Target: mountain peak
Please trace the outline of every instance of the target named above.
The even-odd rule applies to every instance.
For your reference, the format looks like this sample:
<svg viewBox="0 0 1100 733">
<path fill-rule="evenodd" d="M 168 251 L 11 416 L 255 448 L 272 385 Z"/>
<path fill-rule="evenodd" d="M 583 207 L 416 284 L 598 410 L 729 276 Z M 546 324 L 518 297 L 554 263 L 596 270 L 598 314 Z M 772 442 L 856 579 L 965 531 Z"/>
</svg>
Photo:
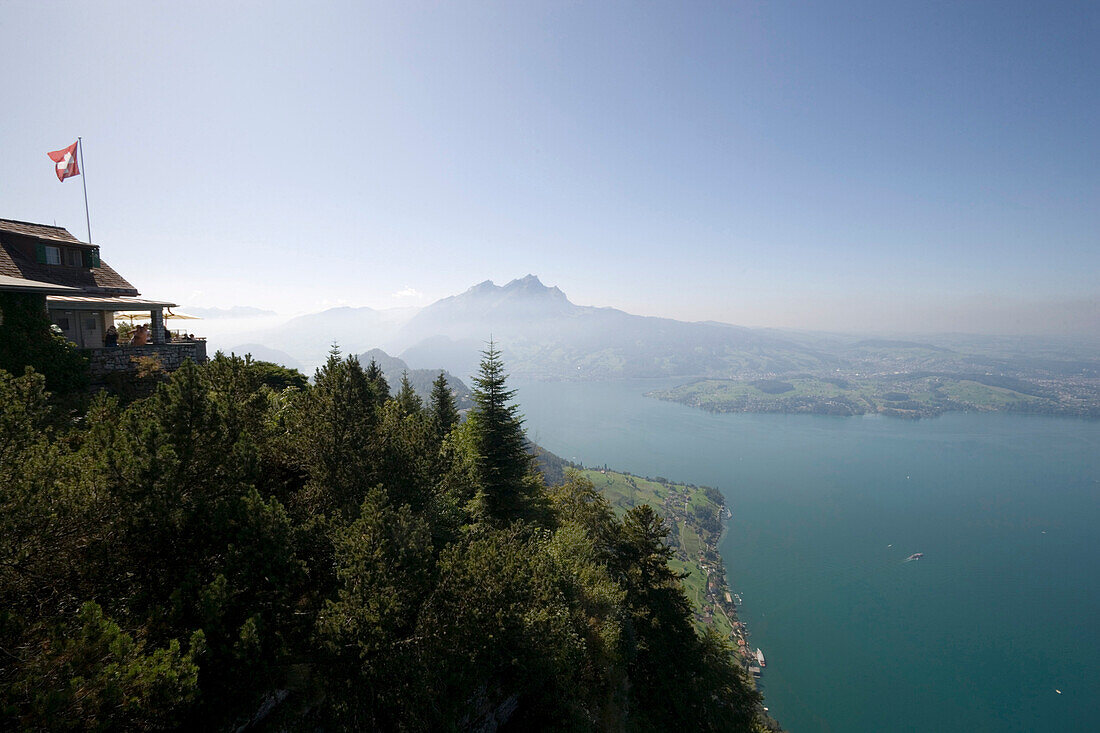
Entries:
<svg viewBox="0 0 1100 733">
<path fill-rule="evenodd" d="M 524 277 L 514 279 L 502 286 L 498 286 L 491 280 L 486 280 L 469 288 L 463 295 L 511 297 L 548 296 L 554 299 L 566 299 L 564 294 L 558 287 L 549 287 L 543 284 L 537 275 L 529 274 Z"/>
<path fill-rule="evenodd" d="M 527 295 L 542 296 L 548 296 L 554 299 L 565 299 L 564 293 L 557 287 L 549 287 L 543 284 L 539 278 L 533 274 L 528 274 L 527 276 L 513 280 L 499 290 L 503 293 L 515 293 Z"/>
<path fill-rule="evenodd" d="M 526 277 L 514 279 L 505 286 L 506 289 L 511 289 L 520 287 L 527 288 L 544 288 L 546 287 L 535 274 L 528 274 Z"/>
</svg>

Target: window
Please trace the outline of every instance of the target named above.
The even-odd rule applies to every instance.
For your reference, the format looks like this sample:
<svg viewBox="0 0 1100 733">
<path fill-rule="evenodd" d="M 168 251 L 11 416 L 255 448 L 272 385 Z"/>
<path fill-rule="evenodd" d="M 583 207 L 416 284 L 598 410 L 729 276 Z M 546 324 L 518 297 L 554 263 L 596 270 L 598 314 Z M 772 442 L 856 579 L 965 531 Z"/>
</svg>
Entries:
<svg viewBox="0 0 1100 733">
<path fill-rule="evenodd" d="M 97 330 L 96 319 L 95 317 L 86 317 L 84 321 L 84 329 L 87 331 L 93 332 Z"/>
<path fill-rule="evenodd" d="M 66 248 L 63 251 L 65 265 L 72 267 L 83 267 L 83 261 L 82 252 L 79 250 Z"/>
<path fill-rule="evenodd" d="M 61 265 L 61 253 L 59 248 L 54 246 L 45 246 L 46 264 L 53 265 Z"/>
</svg>

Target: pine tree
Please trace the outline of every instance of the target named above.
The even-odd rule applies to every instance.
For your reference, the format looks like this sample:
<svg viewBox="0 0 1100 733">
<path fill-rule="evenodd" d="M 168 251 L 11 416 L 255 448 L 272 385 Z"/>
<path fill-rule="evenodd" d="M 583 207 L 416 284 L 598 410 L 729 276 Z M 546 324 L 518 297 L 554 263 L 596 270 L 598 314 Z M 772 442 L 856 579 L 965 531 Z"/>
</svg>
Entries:
<svg viewBox="0 0 1100 733">
<path fill-rule="evenodd" d="M 325 365 L 316 371 L 313 388 L 307 394 L 297 430 L 296 440 L 300 449 L 300 458 L 311 477 L 305 492 L 314 513 L 330 514 L 337 509 L 352 517 L 357 513 L 367 488 L 374 484 L 373 457 L 364 448 L 370 444 L 381 414 L 375 407 L 378 400 L 377 390 L 355 356 L 340 360 L 339 351 L 334 347 Z"/>
<path fill-rule="evenodd" d="M 505 387 L 507 376 L 495 345 L 491 340 L 488 349 L 483 352 L 479 375 L 474 380 L 476 387 L 473 393 L 474 406 L 469 414 L 477 458 L 477 467 L 481 486 L 476 501 L 476 512 L 489 519 L 504 523 L 524 515 L 526 499 L 531 490 L 526 479 L 531 470 L 531 460 L 526 450 L 526 440 L 517 405 L 510 403 L 516 392 Z"/>
<path fill-rule="evenodd" d="M 388 383 L 381 368 L 373 357 L 372 357 L 365 371 L 366 378 L 375 388 L 375 407 L 380 410 L 389 396 L 390 392 Z"/>
<path fill-rule="evenodd" d="M 355 721 L 359 727 L 376 730 L 401 730 L 410 695 L 424 673 L 417 669 L 419 659 L 408 651 L 416 648 L 413 633 L 420 605 L 429 594 L 434 556 L 429 527 L 424 515 L 405 505 L 395 505 L 380 486 L 367 493 L 357 521 L 336 531 L 332 542 L 339 587 L 335 597 L 327 599 L 317 621 L 318 638 L 332 659 L 324 668 L 326 696 L 348 722 Z"/>
<path fill-rule="evenodd" d="M 453 396 L 443 371 L 442 370 L 434 382 L 430 396 L 428 408 L 437 442 L 440 443 L 459 421 L 459 416 Z"/>
<path fill-rule="evenodd" d="M 689 727 L 700 701 L 692 679 L 697 661 L 698 641 L 690 622 L 692 607 L 680 584 L 686 574 L 675 571 L 667 564 L 674 552 L 665 544 L 669 531 L 662 519 L 648 504 L 631 508 L 624 516 L 619 540 L 618 579 L 627 593 L 628 622 L 635 642 L 627 667 L 632 684 L 633 713 L 640 729 L 667 730 Z"/>
<path fill-rule="evenodd" d="M 404 415 L 418 415 L 421 411 L 423 407 L 421 398 L 417 395 L 410 382 L 408 376 L 408 370 L 402 372 L 399 390 L 395 398 L 401 410 Z"/>
</svg>

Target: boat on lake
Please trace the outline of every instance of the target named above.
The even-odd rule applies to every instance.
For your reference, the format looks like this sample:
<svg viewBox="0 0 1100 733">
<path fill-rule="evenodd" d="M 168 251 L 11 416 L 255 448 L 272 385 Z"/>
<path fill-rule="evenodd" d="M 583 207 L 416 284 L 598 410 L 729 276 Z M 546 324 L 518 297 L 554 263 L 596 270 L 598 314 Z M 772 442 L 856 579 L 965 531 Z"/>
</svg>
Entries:
<svg viewBox="0 0 1100 733">
<path fill-rule="evenodd" d="M 924 555 L 920 552 L 917 552 L 910 555 L 907 559 L 907 561 L 910 561 L 922 559 Z"/>
<path fill-rule="evenodd" d="M 763 653 L 761 649 L 757 648 L 755 654 L 759 667 L 763 668 L 766 667 L 765 658 Z"/>
</svg>

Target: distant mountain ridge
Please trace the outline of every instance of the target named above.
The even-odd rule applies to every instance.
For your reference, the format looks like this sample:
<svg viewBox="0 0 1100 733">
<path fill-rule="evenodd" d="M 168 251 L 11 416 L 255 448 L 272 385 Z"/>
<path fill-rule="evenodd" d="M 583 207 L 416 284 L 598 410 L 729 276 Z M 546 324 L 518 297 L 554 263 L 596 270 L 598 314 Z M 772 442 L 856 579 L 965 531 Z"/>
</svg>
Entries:
<svg viewBox="0 0 1100 733">
<path fill-rule="evenodd" d="M 208 319 L 221 318 L 250 318 L 277 315 L 275 311 L 267 310 L 249 306 L 235 306 L 228 308 L 210 308 L 185 306 L 183 310 L 186 314 Z"/>
<path fill-rule="evenodd" d="M 334 343 L 345 353 L 357 353 L 386 344 L 418 310 L 417 308 L 398 308 L 379 310 L 365 307 L 343 306 L 297 317 L 275 327 L 249 335 L 248 340 L 288 353 L 309 370 L 323 363 Z"/>
<path fill-rule="evenodd" d="M 281 365 L 288 368 L 299 369 L 301 365 L 290 354 L 255 343 L 242 344 L 232 349 L 231 353 L 241 356 L 249 355 L 255 360 L 265 361 Z"/>
<path fill-rule="evenodd" d="M 747 370 L 762 373 L 819 367 L 829 359 L 814 350 L 759 331 L 718 323 L 693 323 L 629 314 L 617 309 L 574 305 L 558 287 L 548 287 L 532 274 L 499 286 L 487 280 L 454 297 L 444 298 L 422 309 L 399 330 L 392 345 L 410 364 L 441 363 L 461 375 L 475 371 L 480 353 L 490 336 L 497 342 L 512 373 L 523 378 L 558 379 L 590 379 L 634 377 L 692 376 Z"/>
<path fill-rule="evenodd" d="M 379 365 L 387 381 L 391 395 L 395 395 L 400 387 L 402 374 L 407 372 L 410 384 L 421 399 L 427 402 L 433 387 L 434 382 L 442 371 L 455 399 L 458 409 L 463 410 L 473 406 L 470 389 L 462 380 L 445 370 L 438 369 L 410 369 L 404 360 L 389 355 L 380 349 L 374 348 L 357 356 L 364 369 L 372 359 Z"/>
<path fill-rule="evenodd" d="M 510 373 L 521 380 L 590 380 L 629 378 L 736 379 L 753 380 L 810 374 L 845 378 L 916 371 L 997 374 L 1024 377 L 1029 374 L 1092 379 L 1100 372 L 1097 349 L 1080 341 L 1066 344 L 1055 339 L 942 336 L 914 339 L 741 327 L 713 321 L 689 322 L 630 314 L 614 308 L 575 305 L 560 288 L 546 286 L 533 274 L 499 285 L 488 280 L 420 309 L 337 308 L 297 318 L 265 332 L 249 334 L 246 341 L 286 353 L 309 371 L 323 362 L 334 343 L 345 353 L 363 353 L 375 347 L 396 355 L 411 369 L 444 370 L 465 379 L 477 371 L 481 354 L 491 338 L 500 350 Z"/>
<path fill-rule="evenodd" d="M 746 371 L 756 374 L 820 367 L 825 358 L 812 347 L 792 342 L 768 332 L 715 323 L 692 323 L 629 314 L 617 309 L 575 305 L 560 288 L 546 286 L 533 274 L 499 286 L 488 280 L 423 308 L 374 309 L 366 307 L 340 307 L 295 318 L 274 328 L 242 335 L 251 347 L 259 344 L 287 355 L 308 372 L 323 362 L 334 343 L 345 353 L 362 353 L 375 347 L 400 356 L 411 369 L 443 369 L 466 378 L 477 371 L 480 357 L 490 338 L 497 343 L 513 376 L 529 379 L 607 379 L 624 377 L 727 376 Z"/>
</svg>

